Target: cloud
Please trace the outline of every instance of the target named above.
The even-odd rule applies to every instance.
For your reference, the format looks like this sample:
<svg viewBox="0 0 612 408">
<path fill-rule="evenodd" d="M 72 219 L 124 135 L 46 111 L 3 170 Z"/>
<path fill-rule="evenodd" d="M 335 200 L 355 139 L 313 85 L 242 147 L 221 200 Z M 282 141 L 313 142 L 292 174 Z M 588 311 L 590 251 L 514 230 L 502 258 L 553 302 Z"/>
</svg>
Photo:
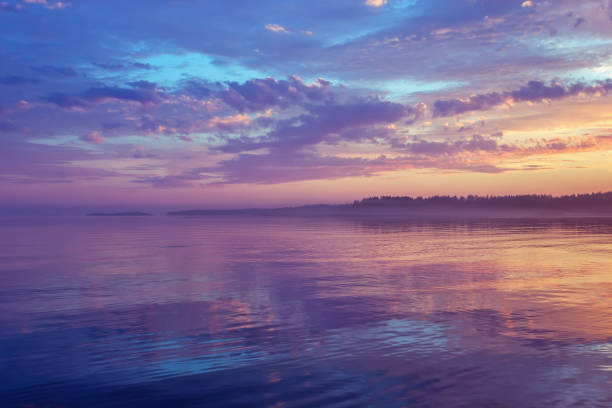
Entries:
<svg viewBox="0 0 612 408">
<path fill-rule="evenodd" d="M 19 128 L 12 123 L 8 121 L 0 121 L 0 132 L 10 132 L 15 131 Z"/>
<path fill-rule="evenodd" d="M 327 141 L 338 141 L 338 137 L 346 136 L 345 131 L 382 124 L 388 124 L 396 122 L 402 119 L 414 120 L 421 115 L 418 109 L 371 97 L 372 98 L 358 98 L 344 103 L 330 102 L 319 105 L 304 105 L 308 113 L 278 121 L 273 129 L 262 137 L 230 139 L 223 145 L 216 148 L 221 151 L 236 153 L 265 148 L 287 150 L 295 150 Z"/>
<path fill-rule="evenodd" d="M 311 101 L 321 101 L 331 94 L 331 83 L 320 78 L 309 84 L 304 83 L 298 76 L 291 76 L 286 80 L 277 80 L 270 77 L 262 79 L 252 79 L 243 83 L 231 82 L 227 82 L 227 89 L 218 93 L 217 96 L 228 105 L 240 112 L 249 111 L 261 111 L 276 106 L 281 108 L 285 108 L 298 102 L 306 100 Z"/>
<path fill-rule="evenodd" d="M 157 84 L 144 80 L 137 80 L 139 81 L 135 81 L 129 82 L 126 84 L 134 88 L 138 88 L 148 90 L 154 90 L 157 88 Z"/>
<path fill-rule="evenodd" d="M 217 86 L 199 78 L 190 78 L 182 81 L 182 91 L 190 95 L 201 99 L 205 99 L 211 96 L 213 92 L 213 88 L 217 88 Z"/>
<path fill-rule="evenodd" d="M 230 131 L 245 127 L 249 125 L 251 120 L 249 116 L 245 114 L 238 114 L 222 117 L 214 117 L 208 122 L 210 126 L 226 131 Z"/>
<path fill-rule="evenodd" d="M 89 104 L 83 99 L 77 96 L 63 93 L 59 92 L 55 92 L 43 98 L 43 102 L 44 101 L 57 105 L 59 107 L 69 109 L 79 108 L 82 109 L 87 108 Z"/>
<path fill-rule="evenodd" d="M 455 141 L 446 141 L 440 142 L 419 140 L 406 145 L 406 149 L 412 153 L 430 155 L 442 155 L 455 154 L 463 152 L 474 152 L 478 151 L 483 152 L 493 152 L 505 148 L 500 146 L 496 140 L 475 134 L 470 139 L 466 139 Z"/>
<path fill-rule="evenodd" d="M 525 0 L 527 1 L 523 1 L 523 3 L 521 5 L 522 8 L 530 8 L 534 6 L 533 2 L 529 0 Z"/>
<path fill-rule="evenodd" d="M 118 101 L 135 102 L 144 106 L 151 105 L 155 105 L 161 102 L 163 95 L 155 89 L 150 89 L 150 83 L 140 82 L 131 83 L 135 88 L 126 88 L 106 86 L 91 88 L 80 94 L 76 94 L 54 93 L 42 99 L 45 101 L 54 104 L 60 107 L 69 109 L 78 108 L 83 109 L 88 108 L 91 104 L 95 104 L 113 101 Z"/>
<path fill-rule="evenodd" d="M 450 116 L 472 111 L 482 110 L 486 110 L 506 102 L 508 99 L 502 94 L 496 92 L 492 93 L 470 96 L 472 97 L 458 99 L 438 100 L 434 102 L 434 117 Z"/>
<path fill-rule="evenodd" d="M 387 4 L 387 0 L 365 0 L 365 5 L 371 7 L 381 7 Z"/>
<path fill-rule="evenodd" d="M 107 140 L 97 131 L 91 131 L 80 137 L 80 141 L 81 140 L 88 143 L 96 144 L 100 144 L 105 142 Z"/>
<path fill-rule="evenodd" d="M 205 174 L 206 169 L 202 168 L 196 168 L 176 175 L 156 176 L 144 176 L 133 180 L 133 182 L 151 185 L 158 188 L 179 188 L 192 186 L 194 182 L 198 182 L 212 177 Z"/>
<path fill-rule="evenodd" d="M 289 34 L 292 33 L 282 26 L 277 24 L 266 24 L 265 27 L 265 29 L 272 32 L 285 34 Z"/>
<path fill-rule="evenodd" d="M 160 100 L 160 96 L 149 88 L 144 88 L 140 87 L 136 89 L 113 87 L 105 86 L 107 87 L 101 87 L 91 88 L 83 93 L 82 96 L 86 101 L 97 103 L 109 100 L 118 100 L 138 102 L 143 105 L 152 104 L 157 104 Z"/>
<path fill-rule="evenodd" d="M 495 135 L 488 137 L 475 134 L 470 138 L 458 140 L 433 141 L 415 140 L 404 144 L 404 151 L 433 160 L 439 160 L 436 158 L 465 158 L 470 156 L 480 162 L 493 163 L 506 159 L 513 159 L 539 155 L 545 155 L 609 149 L 612 145 L 612 139 L 608 136 L 599 136 L 595 137 L 587 135 L 580 137 L 573 137 L 563 138 L 557 137 L 513 144 L 500 142 Z"/>
<path fill-rule="evenodd" d="M 560 99 L 581 94 L 607 94 L 612 88 L 612 80 L 608 79 L 604 81 L 596 81 L 589 85 L 580 82 L 565 86 L 555 82 L 548 85 L 540 81 L 530 81 L 525 85 L 516 90 L 499 93 L 497 92 L 476 95 L 465 98 L 440 100 L 435 101 L 433 113 L 435 117 L 451 116 L 473 111 L 487 110 L 499 105 L 512 102 L 540 102 L 546 100 L 551 100 Z"/>
<path fill-rule="evenodd" d="M 289 155 L 277 152 L 266 154 L 241 154 L 232 159 L 222 161 L 213 167 L 199 168 L 174 176 L 168 176 L 151 180 L 156 187 L 184 187 L 193 182 L 207 182 L 213 184 L 242 184 L 246 183 L 261 184 L 273 184 L 309 180 L 318 180 L 371 175 L 377 172 L 387 170 L 394 166 L 393 162 L 383 157 L 377 159 L 347 158 L 328 156 L 321 156 L 308 152 L 297 152 Z"/>
<path fill-rule="evenodd" d="M 4 12 L 21 13 L 25 11 L 25 10 L 21 4 L 15 4 L 17 5 L 10 4 L 7 2 L 0 2 L 0 12 Z"/>
<path fill-rule="evenodd" d="M 21 76 L 10 75 L 5 77 L 0 78 L 0 85 L 19 85 L 38 84 L 42 82 L 40 79 L 34 78 L 25 77 Z"/>
<path fill-rule="evenodd" d="M 577 18 L 575 22 L 573 27 L 576 28 L 577 28 L 581 25 L 585 23 L 586 23 L 587 20 L 584 18 L 580 17 L 578 18 Z"/>
<path fill-rule="evenodd" d="M 118 172 L 75 165 L 74 162 L 84 162 L 97 159 L 91 152 L 69 146 L 40 144 L 36 143 L 28 143 L 0 138 L 0 175 L 2 180 L 15 184 L 50 183 L 69 183 L 75 180 L 97 180 L 102 178 L 120 176 Z"/>
<path fill-rule="evenodd" d="M 518 159 L 536 156 L 588 151 L 612 148 L 612 137 L 608 136 L 593 137 L 589 136 L 563 139 L 555 138 L 524 144 L 504 144 L 489 137 L 475 135 L 468 139 L 453 141 L 430 142 L 418 140 L 405 144 L 404 155 L 397 155 L 393 158 L 382 155 L 373 159 L 358 157 L 351 158 L 321 155 L 310 152 L 299 151 L 291 152 L 275 150 L 262 154 L 243 153 L 229 160 L 223 160 L 213 167 L 199 169 L 190 173 L 190 178 L 209 181 L 216 177 L 222 180 L 214 183 L 229 184 L 253 183 L 258 184 L 272 184 L 308 180 L 318 180 L 362 176 L 373 176 L 383 172 L 407 169 L 424 168 L 485 173 L 499 173 L 508 171 L 527 170 L 531 171 L 540 169 L 540 167 L 527 166 L 516 168 L 503 167 L 504 160 Z M 206 176 L 198 179 L 195 175 L 201 173 Z"/>
<path fill-rule="evenodd" d="M 149 70 L 154 69 L 151 65 L 147 63 L 135 62 L 111 62 L 107 63 L 94 63 L 94 65 L 103 69 L 110 71 L 119 71 L 132 69 Z"/>
<path fill-rule="evenodd" d="M 31 4 L 39 4 L 45 7 L 45 8 L 54 10 L 57 9 L 63 9 L 69 6 L 69 3 L 64 2 L 60 1 L 37 0 L 22 0 L 26 3 Z"/>
<path fill-rule="evenodd" d="M 42 66 L 33 66 L 29 68 L 34 71 L 45 76 L 50 77 L 77 77 L 77 72 L 73 68 L 67 67 L 56 66 L 48 65 Z"/>
</svg>

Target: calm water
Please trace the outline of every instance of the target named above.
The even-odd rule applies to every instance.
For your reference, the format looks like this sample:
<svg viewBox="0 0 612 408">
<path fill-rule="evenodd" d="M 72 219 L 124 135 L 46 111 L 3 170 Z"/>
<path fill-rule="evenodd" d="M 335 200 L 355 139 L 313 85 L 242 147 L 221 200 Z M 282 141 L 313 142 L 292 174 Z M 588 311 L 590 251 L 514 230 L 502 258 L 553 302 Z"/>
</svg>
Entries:
<svg viewBox="0 0 612 408">
<path fill-rule="evenodd" d="M 361 406 L 398 407 L 612 407 L 612 221 L 603 220 L 402 222 L 241 217 L 207 218 L 171 218 L 158 216 L 137 218 L 51 217 L 0 219 L 0 407 L 338 407 Z"/>
</svg>

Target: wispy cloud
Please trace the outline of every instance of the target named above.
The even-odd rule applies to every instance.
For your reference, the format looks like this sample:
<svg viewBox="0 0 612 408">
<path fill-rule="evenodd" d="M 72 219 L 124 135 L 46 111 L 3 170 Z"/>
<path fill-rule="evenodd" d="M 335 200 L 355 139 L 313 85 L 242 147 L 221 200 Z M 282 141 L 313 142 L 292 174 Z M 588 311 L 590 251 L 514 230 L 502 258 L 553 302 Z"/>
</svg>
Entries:
<svg viewBox="0 0 612 408">
<path fill-rule="evenodd" d="M 381 7 L 387 4 L 387 0 L 365 0 L 365 5 L 371 7 Z"/>
<path fill-rule="evenodd" d="M 21 13 L 25 11 L 25 8 L 20 4 L 11 4 L 7 2 L 0 2 L 0 12 L 4 12 Z"/>
<path fill-rule="evenodd" d="M 291 32 L 284 27 L 280 25 L 276 24 L 266 24 L 265 27 L 265 29 L 272 32 L 286 34 L 290 34 Z"/>
<path fill-rule="evenodd" d="M 548 85 L 540 81 L 531 81 L 517 90 L 504 92 L 495 92 L 475 95 L 464 98 L 440 100 L 435 101 L 434 106 L 434 116 L 449 116 L 473 111 L 486 110 L 499 105 L 516 102 L 539 102 L 560 99 L 583 94 L 591 95 L 598 94 L 606 95 L 612 88 L 612 80 L 607 79 L 603 81 L 596 81 L 592 84 L 576 83 L 567 86 L 554 82 Z"/>
<path fill-rule="evenodd" d="M 53 10 L 59 9 L 63 9 L 69 6 L 69 3 L 60 1 L 37 0 L 36 0 L 22 0 L 26 3 L 31 4 L 38 4 L 43 6 L 46 8 Z"/>
</svg>

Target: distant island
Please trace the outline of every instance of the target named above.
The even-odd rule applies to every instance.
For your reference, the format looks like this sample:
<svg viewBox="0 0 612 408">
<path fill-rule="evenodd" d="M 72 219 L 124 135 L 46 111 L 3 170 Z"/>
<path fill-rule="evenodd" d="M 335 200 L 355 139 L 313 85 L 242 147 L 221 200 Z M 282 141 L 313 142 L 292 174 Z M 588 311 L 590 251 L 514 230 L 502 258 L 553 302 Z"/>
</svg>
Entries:
<svg viewBox="0 0 612 408">
<path fill-rule="evenodd" d="M 604 193 L 579 194 L 559 196 L 543 195 L 520 195 L 486 196 L 471 195 L 465 196 L 436 196 L 426 197 L 392 196 L 368 197 L 349 204 L 328 205 L 324 204 L 266 209 L 240 209 L 232 210 L 206 209 L 168 212 L 168 216 L 209 216 L 232 215 L 304 216 L 357 216 L 452 217 L 456 216 L 477 217 L 488 217 L 492 216 L 511 217 L 612 216 L 612 192 Z"/>
<path fill-rule="evenodd" d="M 93 213 L 88 213 L 87 216 L 150 216 L 151 214 L 143 212 L 117 212 L 113 213 L 99 212 L 95 212 Z"/>
</svg>

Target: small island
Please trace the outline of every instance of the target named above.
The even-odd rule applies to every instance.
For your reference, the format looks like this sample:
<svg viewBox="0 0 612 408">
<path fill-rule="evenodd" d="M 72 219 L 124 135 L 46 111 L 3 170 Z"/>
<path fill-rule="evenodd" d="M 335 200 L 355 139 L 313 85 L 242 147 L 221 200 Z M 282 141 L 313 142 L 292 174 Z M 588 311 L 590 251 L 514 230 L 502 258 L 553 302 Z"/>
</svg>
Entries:
<svg viewBox="0 0 612 408">
<path fill-rule="evenodd" d="M 117 212 L 113 213 L 101 212 L 88 213 L 87 216 L 148 216 L 152 215 L 150 213 L 140 212 L 132 211 L 134 212 Z"/>
</svg>

